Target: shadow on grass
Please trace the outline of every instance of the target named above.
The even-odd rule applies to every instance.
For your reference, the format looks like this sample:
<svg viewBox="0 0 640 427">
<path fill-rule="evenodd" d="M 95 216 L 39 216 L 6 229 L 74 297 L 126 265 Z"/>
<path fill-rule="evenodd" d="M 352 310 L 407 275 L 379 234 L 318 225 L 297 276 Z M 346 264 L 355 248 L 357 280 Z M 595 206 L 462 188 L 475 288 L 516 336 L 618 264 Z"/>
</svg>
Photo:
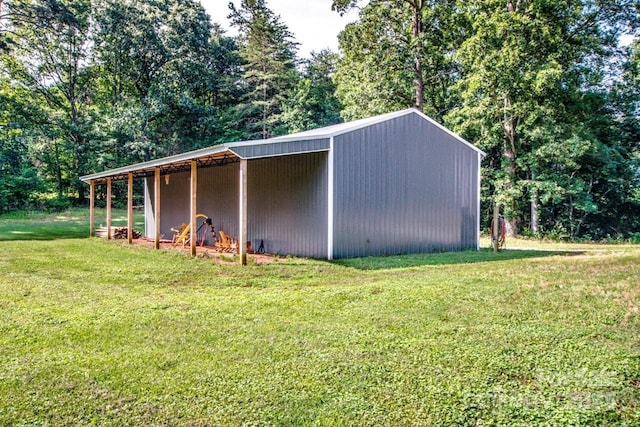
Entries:
<svg viewBox="0 0 640 427">
<path fill-rule="evenodd" d="M 495 254 L 489 249 L 482 249 L 478 251 L 451 252 L 445 253 L 423 254 L 415 254 L 357 258 L 349 259 L 341 259 L 332 261 L 333 263 L 347 267 L 363 270 L 373 270 L 396 269 L 411 267 L 465 264 L 525 259 L 547 257 L 560 255 L 567 256 L 579 255 L 585 253 L 580 251 L 544 250 L 504 250 Z"/>
<path fill-rule="evenodd" d="M 34 222 L 31 224 L 0 224 L 0 242 L 5 241 L 47 241 L 65 239 L 81 239 L 89 237 L 89 227 L 88 223 L 82 221 L 72 222 L 67 221 L 59 224 L 53 223 L 40 223 Z M 133 229 L 140 230 L 144 230 L 144 225 L 136 224 Z M 127 225 L 115 224 L 112 226 L 123 227 Z"/>
<path fill-rule="evenodd" d="M 66 212 L 57 213 L 37 212 L 24 212 L 20 211 L 0 216 L 0 241 L 46 241 L 64 239 L 81 239 L 89 237 L 89 218 L 87 209 L 76 208 Z M 127 223 L 127 212 L 121 209 L 112 211 L 112 227 L 125 227 Z M 134 211 L 134 229 L 144 230 L 144 217 L 142 211 Z M 96 215 L 96 229 L 104 225 L 106 215 L 104 211 L 99 209 Z"/>
<path fill-rule="evenodd" d="M 88 225 L 83 223 L 73 224 L 67 222 L 63 225 L 51 224 L 52 223 L 42 224 L 32 224 L 28 225 L 22 224 L 16 224 L 0 225 L 0 241 L 46 241 L 64 239 L 79 239 L 89 237 L 89 229 Z"/>
</svg>

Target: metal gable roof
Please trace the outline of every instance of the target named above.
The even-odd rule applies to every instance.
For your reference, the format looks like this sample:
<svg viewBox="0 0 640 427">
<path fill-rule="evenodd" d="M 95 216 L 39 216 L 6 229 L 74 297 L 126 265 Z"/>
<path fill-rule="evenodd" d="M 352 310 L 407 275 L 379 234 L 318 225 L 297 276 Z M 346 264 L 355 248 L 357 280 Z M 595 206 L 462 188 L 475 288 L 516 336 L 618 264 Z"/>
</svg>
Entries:
<svg viewBox="0 0 640 427">
<path fill-rule="evenodd" d="M 329 138 L 333 137 L 387 121 L 410 114 L 415 114 L 422 118 L 446 133 L 454 137 L 455 139 L 484 156 L 487 155 L 485 153 L 465 140 L 461 137 L 439 123 L 414 108 L 407 109 L 371 117 L 325 127 L 311 130 L 289 135 L 273 138 L 266 141 L 275 142 L 296 141 L 306 139 Z"/>
<path fill-rule="evenodd" d="M 309 141 L 313 140 L 328 139 L 350 132 L 394 119 L 400 117 L 411 114 L 415 114 L 422 118 L 457 140 L 480 154 L 484 157 L 485 153 L 439 123 L 414 108 L 407 109 L 344 123 L 329 126 L 288 135 L 257 141 L 248 141 L 224 144 L 235 152 L 237 147 L 255 146 L 260 145 L 295 142 Z"/>
<path fill-rule="evenodd" d="M 282 141 L 290 141 L 302 139 L 321 138 L 328 138 L 337 136 L 349 132 L 379 123 L 380 123 L 418 111 L 414 109 L 405 110 L 384 114 L 376 116 L 338 124 L 311 130 L 289 135 L 273 138 L 271 140 Z"/>
<path fill-rule="evenodd" d="M 205 167 L 225 164 L 243 159 L 261 158 L 324 151 L 330 150 L 330 138 L 410 114 L 416 114 L 483 156 L 486 154 L 437 122 L 415 109 L 403 110 L 302 132 L 268 139 L 226 143 L 155 160 L 136 164 L 80 177 L 83 182 L 96 181 L 100 182 L 110 178 L 114 180 L 122 180 L 127 178 L 130 172 L 135 177 L 143 177 L 153 175 L 155 168 L 160 168 L 162 174 L 189 170 L 191 161 L 195 160 L 199 166 Z"/>
<path fill-rule="evenodd" d="M 236 155 L 223 145 L 206 148 L 163 158 L 147 162 L 140 163 L 79 177 L 84 182 L 96 181 L 100 182 L 110 178 L 114 180 L 125 180 L 130 172 L 136 178 L 149 176 L 153 175 L 155 168 L 159 167 L 162 173 L 171 173 L 189 169 L 191 160 L 197 160 L 200 165 L 209 165 L 229 163 L 238 160 Z"/>
</svg>

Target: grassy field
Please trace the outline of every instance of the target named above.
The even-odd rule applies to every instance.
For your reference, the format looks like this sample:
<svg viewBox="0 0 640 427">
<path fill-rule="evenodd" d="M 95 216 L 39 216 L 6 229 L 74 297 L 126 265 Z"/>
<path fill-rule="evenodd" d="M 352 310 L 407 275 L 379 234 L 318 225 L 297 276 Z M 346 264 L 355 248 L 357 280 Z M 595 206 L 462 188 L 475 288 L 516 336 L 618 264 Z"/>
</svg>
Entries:
<svg viewBox="0 0 640 427">
<path fill-rule="evenodd" d="M 245 267 L 97 239 L 88 239 L 87 219 L 81 211 L 59 216 L 0 217 L 0 425 L 164 425 L 193 426 L 216 425 L 604 425 L 640 426 L 640 247 L 599 245 L 595 248 L 517 251 L 395 256 L 330 262 L 290 258 Z"/>
</svg>

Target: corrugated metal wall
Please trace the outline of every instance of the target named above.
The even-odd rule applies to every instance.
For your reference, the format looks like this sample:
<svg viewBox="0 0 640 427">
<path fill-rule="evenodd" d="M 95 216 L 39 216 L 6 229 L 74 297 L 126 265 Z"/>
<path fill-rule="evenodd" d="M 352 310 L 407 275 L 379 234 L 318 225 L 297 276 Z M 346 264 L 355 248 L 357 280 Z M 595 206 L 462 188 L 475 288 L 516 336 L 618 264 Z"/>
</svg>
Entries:
<svg viewBox="0 0 640 427">
<path fill-rule="evenodd" d="M 197 207 L 198 213 L 202 213 L 210 217 L 217 233 L 221 230 L 232 236 L 238 237 L 239 229 L 239 163 L 224 165 L 225 166 L 198 169 L 198 182 Z M 211 244 L 214 242 L 208 241 L 207 243 Z"/>
<path fill-rule="evenodd" d="M 255 248 L 264 240 L 265 248 L 268 253 L 292 254 L 318 258 L 327 256 L 327 152 L 284 156 L 248 161 L 248 236 Z"/>
<path fill-rule="evenodd" d="M 216 231 L 222 230 L 231 235 L 237 236 L 238 230 L 238 194 L 239 188 L 238 175 L 238 162 L 224 166 L 198 169 L 197 198 L 197 213 L 205 214 L 211 218 Z M 182 223 L 188 224 L 190 220 L 190 172 L 183 172 L 170 174 L 168 185 L 166 184 L 164 175 L 161 179 L 161 210 L 161 233 L 163 239 L 171 239 L 173 234 L 170 229 L 174 227 L 179 228 Z M 154 238 L 154 216 L 155 208 L 153 202 L 153 178 L 147 178 L 145 196 L 145 230 L 147 238 Z M 212 244 L 209 239 L 207 243 Z"/>
<path fill-rule="evenodd" d="M 336 137 L 334 141 L 334 254 L 335 258 L 401 253 L 472 249 L 477 246 L 477 199 L 478 153 L 414 113 Z"/>
<path fill-rule="evenodd" d="M 256 250 L 263 239 L 266 251 L 271 253 L 290 254 L 313 257 L 326 257 L 327 245 L 327 153 L 323 152 L 252 160 L 248 161 L 248 238 Z M 197 211 L 210 217 L 217 232 L 222 230 L 233 236 L 238 237 L 239 163 L 222 166 L 198 169 Z M 189 222 L 190 184 L 189 179 L 190 173 L 171 174 L 167 185 L 163 176 L 161 182 L 161 232 L 166 240 L 172 238 L 171 228 Z M 153 178 L 148 178 L 145 194 L 146 237 L 153 238 L 154 233 Z"/>
</svg>

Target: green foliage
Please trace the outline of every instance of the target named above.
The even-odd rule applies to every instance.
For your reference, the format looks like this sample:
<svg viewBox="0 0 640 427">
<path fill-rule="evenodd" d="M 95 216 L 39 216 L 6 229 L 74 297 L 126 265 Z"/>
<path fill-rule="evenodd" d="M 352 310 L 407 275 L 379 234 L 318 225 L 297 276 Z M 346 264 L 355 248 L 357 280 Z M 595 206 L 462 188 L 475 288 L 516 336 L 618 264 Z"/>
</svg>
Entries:
<svg viewBox="0 0 640 427">
<path fill-rule="evenodd" d="M 78 181 L 78 176 L 86 173 L 89 161 L 92 121 L 90 114 L 94 75 L 91 68 L 84 65 L 89 60 L 91 3 L 85 0 L 76 0 L 67 2 L 53 1 L 9 2 L 10 14 L 25 17 L 11 22 L 15 37 L 11 55 L 2 58 L 5 71 L 2 75 L 16 91 L 25 88 L 33 98 L 26 102 L 34 102 L 39 115 L 26 121 L 25 125 L 34 129 L 34 136 L 40 146 L 38 150 L 59 195 L 75 192 L 80 200 L 84 200 L 85 186 Z"/>
<path fill-rule="evenodd" d="M 451 108 L 455 99 L 450 89 L 456 72 L 456 65 L 452 60 L 455 47 L 461 31 L 455 1 L 399 1 L 377 0 L 369 2 L 360 12 L 360 20 L 347 26 L 339 36 L 341 49 L 344 53 L 336 73 L 337 95 L 344 107 L 342 114 L 345 119 L 360 118 L 414 106 L 438 120 Z M 339 10 L 352 7 L 356 2 L 336 2 L 332 5 Z"/>
<path fill-rule="evenodd" d="M 638 26 L 630 2 L 622 1 L 593 4 L 581 1 L 550 2 L 537 1 L 499 2 L 481 0 L 469 3 L 466 12 L 473 29 L 457 53 L 464 72 L 456 87 L 463 103 L 448 114 L 447 121 L 459 132 L 473 140 L 489 154 L 489 161 L 495 171 L 487 188 L 504 207 L 514 234 L 525 224 L 544 233 L 557 228 L 565 229 L 572 238 L 586 232 L 585 223 L 594 224 L 588 232 L 601 236 L 622 227 L 626 220 L 605 221 L 602 214 L 626 203 L 627 197 L 619 193 L 611 200 L 616 188 L 635 188 L 637 182 L 624 136 L 615 131 L 619 117 L 606 107 L 606 93 L 600 84 L 605 76 L 601 71 L 607 65 L 621 32 Z M 535 221 L 530 213 L 534 206 L 543 213 L 541 222 Z"/>
<path fill-rule="evenodd" d="M 286 125 L 288 133 L 292 133 L 336 124 L 341 122 L 340 114 L 341 110 L 341 105 L 336 96 L 336 87 L 332 79 L 335 72 L 338 59 L 338 55 L 327 50 L 316 53 L 312 53 L 312 57 L 306 61 L 305 68 L 296 87 L 292 89 L 283 106 L 283 113 L 282 118 Z"/>
<path fill-rule="evenodd" d="M 56 197 L 45 199 L 44 203 L 44 207 L 46 211 L 53 212 L 61 212 L 66 211 L 72 207 L 70 200 L 66 197 L 62 196 L 63 197 L 57 196 Z"/>
<path fill-rule="evenodd" d="M 409 0 L 360 2 L 349 0 L 335 0 L 332 7 L 341 13 L 356 6 L 360 7 L 360 20 L 348 26 L 339 36 L 343 54 L 336 73 L 337 95 L 344 107 L 342 116 L 349 119 L 369 116 L 415 105 L 429 115 L 444 122 L 487 153 L 483 175 L 483 211 L 489 219 L 492 201 L 502 205 L 512 233 L 517 234 L 526 226 L 535 234 L 564 230 L 571 239 L 587 234 L 599 239 L 610 234 L 628 235 L 640 226 L 633 210 L 637 212 L 638 164 L 638 122 L 637 69 L 630 50 L 625 52 L 617 47 L 619 35 L 638 28 L 637 3 L 627 0 L 609 2 L 526 0 L 521 1 L 421 2 Z M 618 80 L 612 87 L 605 82 Z"/>
<path fill-rule="evenodd" d="M 177 0 L 161 3 L 143 0 L 112 1 L 102 0 L 97 2 L 48 0 L 3 2 L 3 27 L 11 31 L 12 45 L 1 57 L 0 82 L 9 107 L 0 112 L 4 116 L 0 122 L 10 122 L 19 133 L 22 150 L 14 153 L 26 170 L 36 163 L 38 176 L 33 182 L 36 187 L 26 189 L 30 198 L 38 197 L 35 192 L 56 192 L 61 200 L 69 197 L 83 203 L 87 188 L 77 177 L 89 173 L 214 144 L 230 134 L 229 128 L 238 124 L 223 121 L 226 113 L 240 102 L 241 91 L 234 87 L 241 74 L 237 43 L 211 24 L 201 5 L 191 0 Z M 2 197 L 18 200 L 17 208 L 32 203 L 23 193 L 15 193 L 13 185 L 6 186 Z M 12 172 L 14 181 L 21 175 Z"/>
<path fill-rule="evenodd" d="M 38 174 L 35 166 L 31 160 L 28 141 L 32 124 L 28 121 L 37 115 L 38 111 L 25 104 L 24 97 L 28 96 L 29 92 L 24 90 L 14 91 L 7 85 L 0 83 L 0 104 L 3 108 L 0 112 L 0 213 L 12 210 L 30 208 L 38 202 L 38 194 L 45 191 L 45 184 Z"/>
<path fill-rule="evenodd" d="M 265 139 L 285 132 L 283 120 L 281 116 L 286 96 L 295 85 L 298 77 L 295 67 L 297 44 L 293 40 L 293 36 L 277 15 L 267 8 L 264 0 L 242 0 L 239 10 L 230 2 L 232 23 L 240 32 L 240 55 L 244 61 L 243 68 L 243 83 L 245 87 L 244 104 L 239 106 L 241 119 L 248 132 L 248 139 L 260 138 Z"/>
<path fill-rule="evenodd" d="M 215 120 L 217 112 L 210 98 L 215 95 L 218 73 L 214 61 L 219 49 L 219 37 L 213 38 L 213 27 L 200 4 L 189 0 L 164 3 L 132 1 L 122 2 L 103 2 L 97 10 L 96 60 L 106 65 L 101 80 L 101 96 L 108 106 L 108 114 L 114 117 L 109 122 L 109 144 L 122 153 L 101 166 L 111 167 L 184 151 L 212 144 L 216 138 Z"/>
<path fill-rule="evenodd" d="M 35 169 L 31 167 L 23 165 L 18 171 L 15 170 L 9 173 L 5 170 L 2 171 L 2 176 L 0 179 L 0 213 L 16 209 L 23 209 L 31 207 L 38 201 L 37 194 L 45 188 L 40 180 Z"/>
<path fill-rule="evenodd" d="M 412 68 L 405 67 L 406 62 L 411 60 L 407 46 L 401 46 L 403 40 L 409 37 L 410 28 L 402 28 L 402 40 L 379 40 L 387 34 L 394 35 L 396 30 L 393 26 L 398 20 L 402 22 L 402 17 L 409 19 L 409 12 L 406 7 L 393 8 L 384 4 L 369 5 L 362 10 L 360 21 L 348 25 L 339 37 L 341 49 L 345 52 L 339 63 L 335 78 L 337 89 L 336 93 L 343 106 L 342 116 L 347 120 L 367 117 L 412 106 L 414 101 Z"/>
<path fill-rule="evenodd" d="M 577 254 L 574 250 L 481 252 L 395 256 L 326 262 L 292 258 L 243 267 L 222 262 L 81 237 L 88 230 L 86 216 L 68 215 L 9 220 L 0 216 L 0 251 L 0 269 L 5 273 L 0 284 L 0 354 L 0 424 L 199 425 L 418 425 L 637 425 L 640 421 L 638 385 L 639 376 L 637 277 L 640 273 L 640 253 L 637 246 L 621 252 L 611 245 Z M 63 237 L 65 224 L 69 238 L 38 241 L 54 227 Z"/>
</svg>

